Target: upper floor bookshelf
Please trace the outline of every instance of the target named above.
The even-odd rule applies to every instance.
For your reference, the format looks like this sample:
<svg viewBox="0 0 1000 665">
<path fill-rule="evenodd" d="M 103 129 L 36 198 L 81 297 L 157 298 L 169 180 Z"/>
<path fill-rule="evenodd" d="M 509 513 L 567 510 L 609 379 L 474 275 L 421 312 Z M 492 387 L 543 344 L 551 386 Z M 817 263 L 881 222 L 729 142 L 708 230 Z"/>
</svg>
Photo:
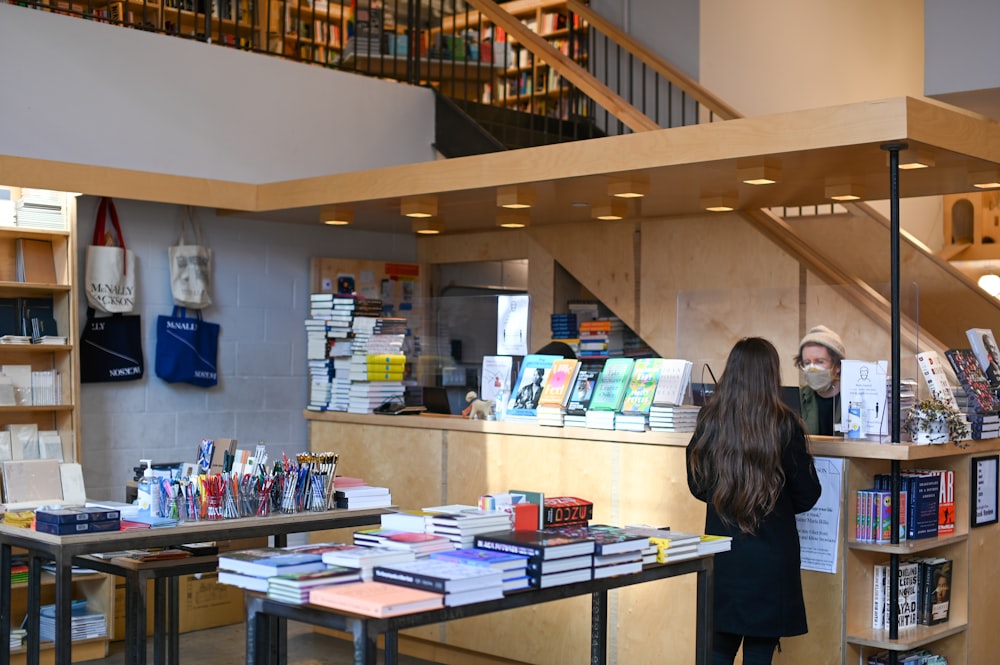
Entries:
<svg viewBox="0 0 1000 665">
<path fill-rule="evenodd" d="M 92 20 L 180 36 L 371 75 L 434 85 L 451 97 L 532 113 L 561 117 L 588 115 L 589 101 L 541 58 L 487 16 L 463 2 L 457 3 L 452 14 L 444 15 L 440 7 L 426 6 L 407 16 L 408 3 L 398 0 L 129 0 L 7 0 L 15 3 Z M 499 5 L 563 54 L 586 68 L 589 49 L 587 23 L 568 10 L 565 0 L 510 0 Z"/>
</svg>

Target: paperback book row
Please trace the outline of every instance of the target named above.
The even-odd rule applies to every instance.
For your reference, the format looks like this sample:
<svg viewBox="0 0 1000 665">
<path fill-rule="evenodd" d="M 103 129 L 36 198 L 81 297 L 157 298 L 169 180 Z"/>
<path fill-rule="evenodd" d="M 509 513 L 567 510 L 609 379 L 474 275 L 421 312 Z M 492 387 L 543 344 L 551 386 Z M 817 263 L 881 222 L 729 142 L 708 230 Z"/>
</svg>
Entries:
<svg viewBox="0 0 1000 665">
<path fill-rule="evenodd" d="M 948 622 L 950 610 L 950 595 L 953 567 L 953 561 L 944 557 L 918 557 L 900 561 L 898 569 L 898 626 L 900 630 L 913 628 L 919 625 L 934 625 Z M 878 629 L 888 629 L 890 616 L 889 609 L 889 599 L 890 563 L 875 564 L 873 572 L 873 598 L 872 627 Z"/>
<path fill-rule="evenodd" d="M 899 500 L 899 542 L 934 537 L 955 533 L 954 470 L 911 469 L 901 472 Z M 891 474 L 877 474 L 874 479 L 874 487 L 856 491 L 856 542 L 887 544 L 892 542 L 891 518 L 892 506 Z"/>
<path fill-rule="evenodd" d="M 948 665 L 947 657 L 941 655 L 935 654 L 925 649 L 914 649 L 903 652 L 894 654 L 898 665 Z M 867 665 L 889 665 L 891 657 L 889 651 L 881 651 L 870 656 L 867 660 Z"/>
<path fill-rule="evenodd" d="M 0 406 L 40 406 L 57 405 L 62 403 L 62 386 L 61 373 L 55 369 L 37 370 L 26 364 L 6 364 L 0 366 Z"/>
<path fill-rule="evenodd" d="M 41 430 L 36 423 L 25 423 L 21 424 L 6 424 L 0 431 L 0 462 L 14 460 L 51 459 L 63 462 L 63 444 L 62 437 L 57 430 Z M 2 384 L 0 384 L 0 392 L 2 392 Z"/>
<path fill-rule="evenodd" d="M 401 397 L 405 393 L 404 382 L 407 371 L 407 360 L 404 350 L 408 324 L 404 318 L 383 316 L 381 300 L 331 293 L 311 293 L 309 318 L 305 320 L 307 340 L 307 360 L 310 376 L 310 397 L 307 409 L 317 411 L 345 411 L 355 413 L 368 413 L 388 400 Z"/>
<path fill-rule="evenodd" d="M 1000 354 L 992 330 L 987 328 L 971 328 L 965 331 L 970 347 L 946 349 L 944 361 L 936 351 L 923 351 L 917 355 L 918 366 L 932 396 L 965 416 L 972 439 L 984 439 L 1000 437 Z M 948 372 L 948 368 L 953 373 L 954 382 Z"/>
<path fill-rule="evenodd" d="M 511 384 L 513 358 L 506 356 L 486 356 L 483 361 L 481 396 L 483 400 L 504 403 L 496 410 L 505 420 L 527 422 L 547 426 L 571 426 L 610 430 L 686 432 L 693 431 L 699 407 L 691 405 L 690 381 L 692 362 L 680 359 L 612 357 L 602 361 L 568 359 L 553 355 L 529 354 L 522 360 L 515 383 Z M 505 386 L 514 387 L 509 393 Z"/>
</svg>

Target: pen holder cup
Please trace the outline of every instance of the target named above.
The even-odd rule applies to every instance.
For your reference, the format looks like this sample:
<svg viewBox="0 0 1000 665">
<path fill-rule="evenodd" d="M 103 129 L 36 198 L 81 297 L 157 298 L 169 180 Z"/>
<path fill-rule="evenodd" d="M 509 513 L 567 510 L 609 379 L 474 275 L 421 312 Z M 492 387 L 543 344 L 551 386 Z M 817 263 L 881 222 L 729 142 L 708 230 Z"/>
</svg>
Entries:
<svg viewBox="0 0 1000 665">
<path fill-rule="evenodd" d="M 204 519 L 209 520 L 218 520 L 223 519 L 223 516 L 221 504 L 221 496 L 217 495 L 209 495 L 207 498 L 206 507 L 204 514 Z"/>
</svg>

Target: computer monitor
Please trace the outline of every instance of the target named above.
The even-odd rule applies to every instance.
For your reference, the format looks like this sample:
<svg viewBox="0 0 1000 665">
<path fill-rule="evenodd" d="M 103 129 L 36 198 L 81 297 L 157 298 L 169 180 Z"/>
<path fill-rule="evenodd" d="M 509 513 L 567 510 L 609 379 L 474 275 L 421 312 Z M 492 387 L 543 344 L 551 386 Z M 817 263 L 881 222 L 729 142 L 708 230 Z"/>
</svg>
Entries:
<svg viewBox="0 0 1000 665">
<path fill-rule="evenodd" d="M 797 414 L 801 414 L 800 390 L 798 386 L 781 386 L 780 391 L 780 397 L 783 402 Z M 692 404 L 699 406 L 704 406 L 706 400 L 710 398 L 714 391 L 715 387 L 715 383 L 691 383 L 692 395 Z"/>
<path fill-rule="evenodd" d="M 451 406 L 447 387 L 424 387 L 422 391 L 423 395 L 423 406 L 425 406 L 428 413 L 445 414 L 449 414 L 453 413 Z"/>
</svg>

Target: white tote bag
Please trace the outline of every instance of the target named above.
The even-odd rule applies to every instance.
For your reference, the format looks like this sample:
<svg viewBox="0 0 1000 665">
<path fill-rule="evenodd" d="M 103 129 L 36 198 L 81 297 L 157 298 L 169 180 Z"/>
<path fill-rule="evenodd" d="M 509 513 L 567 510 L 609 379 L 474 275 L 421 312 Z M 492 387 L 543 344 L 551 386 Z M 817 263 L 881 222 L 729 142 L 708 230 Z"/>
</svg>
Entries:
<svg viewBox="0 0 1000 665">
<path fill-rule="evenodd" d="M 110 197 L 103 197 L 99 204 L 92 242 L 86 249 L 85 288 L 88 304 L 96 310 L 109 313 L 127 313 L 133 310 L 135 303 L 135 260 L 134 253 L 126 248 L 114 203 Z M 106 224 L 106 216 L 110 214 L 112 227 L 117 236 L 117 242 Z"/>
<path fill-rule="evenodd" d="M 185 206 L 181 222 L 181 229 L 177 244 L 168 248 L 172 294 L 175 305 L 193 309 L 202 309 L 212 304 L 210 292 L 212 271 L 212 250 L 203 244 L 200 230 L 190 206 Z M 187 244 L 185 236 L 189 226 L 194 238 L 194 244 Z"/>
</svg>

